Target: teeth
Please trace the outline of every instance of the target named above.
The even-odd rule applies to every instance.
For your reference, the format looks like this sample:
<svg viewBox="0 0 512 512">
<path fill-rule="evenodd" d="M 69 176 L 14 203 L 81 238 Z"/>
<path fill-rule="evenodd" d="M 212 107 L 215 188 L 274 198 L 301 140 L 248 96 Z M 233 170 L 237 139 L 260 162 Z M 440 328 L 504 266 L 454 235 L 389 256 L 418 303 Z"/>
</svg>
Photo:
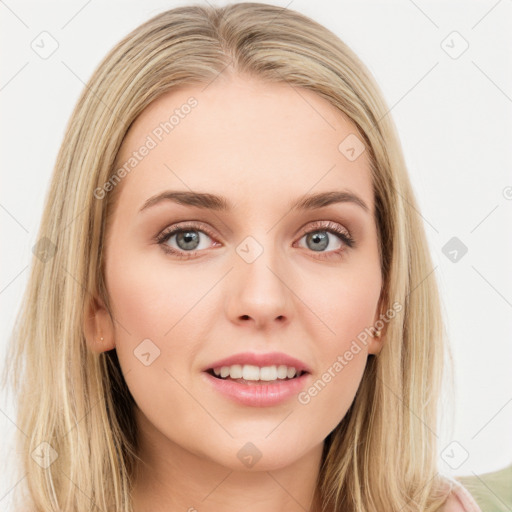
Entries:
<svg viewBox="0 0 512 512">
<path fill-rule="evenodd" d="M 228 374 L 231 378 L 236 379 L 242 378 L 243 373 L 241 365 L 234 365 L 230 367 L 227 367 L 229 371 L 228 370 Z"/>
<path fill-rule="evenodd" d="M 242 378 L 248 381 L 274 381 L 278 379 L 294 378 L 297 374 L 295 367 L 288 367 L 285 365 L 260 367 L 252 365 L 233 365 L 214 368 L 213 371 L 216 376 L 223 378 L 240 379 Z"/>
<path fill-rule="evenodd" d="M 266 381 L 270 381 L 275 380 L 278 378 L 278 372 L 275 365 L 270 367 L 264 367 L 260 369 L 260 380 Z"/>
<path fill-rule="evenodd" d="M 244 365 L 242 369 L 242 378 L 245 380 L 254 380 L 252 381 L 260 380 L 260 371 L 259 367 L 250 365 Z"/>
<path fill-rule="evenodd" d="M 284 365 L 280 365 L 277 369 L 277 376 L 279 379 L 283 379 L 287 378 L 287 367 Z"/>
</svg>

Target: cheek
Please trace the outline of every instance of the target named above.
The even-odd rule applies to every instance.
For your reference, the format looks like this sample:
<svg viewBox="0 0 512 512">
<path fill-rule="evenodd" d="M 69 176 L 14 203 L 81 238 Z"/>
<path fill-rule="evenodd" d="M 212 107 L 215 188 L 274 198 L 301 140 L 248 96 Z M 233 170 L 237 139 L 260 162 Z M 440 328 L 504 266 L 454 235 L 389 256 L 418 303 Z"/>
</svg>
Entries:
<svg viewBox="0 0 512 512">
<path fill-rule="evenodd" d="M 115 329 L 116 350 L 126 383 L 140 410 L 154 423 L 164 427 L 174 424 L 177 415 L 183 420 L 174 428 L 185 437 L 193 422 L 189 419 L 204 413 L 185 391 L 190 385 L 191 363 L 199 345 L 192 340 L 199 339 L 197 318 L 203 314 L 201 298 L 211 287 L 211 282 L 202 275 L 186 272 L 178 266 L 170 268 L 161 257 L 159 262 L 155 258 L 131 257 L 125 252 L 122 265 L 107 266 L 107 285 L 116 322 Z"/>
<path fill-rule="evenodd" d="M 320 279 L 316 275 L 313 283 L 304 283 L 304 290 L 303 295 L 307 298 L 312 310 L 321 322 L 320 329 L 317 333 L 311 332 L 312 339 L 318 338 L 321 330 L 322 353 L 330 355 L 344 351 L 357 336 L 373 325 L 376 315 L 381 289 L 380 269 L 376 264 L 355 269 L 344 269 L 335 276 L 330 275 Z"/>
<path fill-rule="evenodd" d="M 137 402 L 153 400 L 154 389 L 172 389 L 177 385 L 170 375 L 175 376 L 180 382 L 184 382 L 190 369 L 186 362 L 193 361 L 193 357 L 198 348 L 197 344 L 188 342 L 194 339 L 194 333 L 197 328 L 197 317 L 201 312 L 201 296 L 205 295 L 211 286 L 210 281 L 193 272 L 184 272 L 178 265 L 173 268 L 165 264 L 164 257 L 156 262 L 155 258 L 131 256 L 127 250 L 122 259 L 122 265 L 107 265 L 107 286 L 115 320 L 115 337 L 116 351 L 128 385 Z"/>
<path fill-rule="evenodd" d="M 211 286 L 207 280 L 203 279 L 200 273 L 186 272 L 179 266 L 172 267 L 165 264 L 165 259 L 160 257 L 131 256 L 127 253 L 123 258 L 123 266 L 112 264 L 107 268 L 107 285 L 115 317 L 118 323 L 116 327 L 117 335 L 123 337 L 128 331 L 134 340 L 148 338 L 167 339 L 166 334 L 180 325 L 187 314 Z"/>
<path fill-rule="evenodd" d="M 318 374 L 312 384 L 299 398 L 299 402 L 315 414 L 322 418 L 321 422 L 333 429 L 341 420 L 352 403 L 362 378 L 367 360 L 370 335 L 366 330 L 373 325 L 379 298 L 381 283 L 379 266 L 369 266 L 359 271 L 351 271 L 334 279 L 315 280 L 315 286 L 308 286 L 308 301 L 318 320 L 305 324 L 305 329 L 309 326 L 311 339 L 316 340 L 319 357 Z"/>
</svg>

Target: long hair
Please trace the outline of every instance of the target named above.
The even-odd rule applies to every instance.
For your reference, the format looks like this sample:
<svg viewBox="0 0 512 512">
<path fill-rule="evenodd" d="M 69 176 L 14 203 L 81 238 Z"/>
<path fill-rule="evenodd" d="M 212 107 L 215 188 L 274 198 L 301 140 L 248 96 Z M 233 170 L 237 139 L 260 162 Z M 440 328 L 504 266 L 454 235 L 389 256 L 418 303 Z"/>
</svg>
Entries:
<svg viewBox="0 0 512 512">
<path fill-rule="evenodd" d="M 86 85 L 73 112 L 58 155 L 46 201 L 27 286 L 10 341 L 6 365 L 16 396 L 19 453 L 25 474 L 31 510 L 83 512 L 95 509 L 131 512 L 130 492 L 137 459 L 137 435 L 133 412 L 134 401 L 123 378 L 115 350 L 97 354 L 87 349 L 83 320 L 93 297 L 100 296 L 110 310 L 105 282 L 103 253 L 106 229 L 115 204 L 116 192 L 99 200 L 97 190 L 115 177 L 117 156 L 126 133 L 139 114 L 155 99 L 176 87 L 210 83 L 221 74 L 238 73 L 313 91 L 351 119 L 369 154 L 383 282 L 381 299 L 384 311 L 394 303 L 402 304 L 402 313 L 387 325 L 384 346 L 378 356 L 370 356 L 354 401 L 344 418 L 326 439 L 316 491 L 324 512 L 439 511 L 448 496 L 446 481 L 438 472 L 436 436 L 438 405 L 446 347 L 441 305 L 427 241 L 393 121 L 377 84 L 353 51 L 332 32 L 300 13 L 261 3 L 237 3 L 222 7 L 184 6 L 160 13 L 133 30 L 106 55 Z M 47 463 L 36 464 L 35 452 Z"/>
</svg>

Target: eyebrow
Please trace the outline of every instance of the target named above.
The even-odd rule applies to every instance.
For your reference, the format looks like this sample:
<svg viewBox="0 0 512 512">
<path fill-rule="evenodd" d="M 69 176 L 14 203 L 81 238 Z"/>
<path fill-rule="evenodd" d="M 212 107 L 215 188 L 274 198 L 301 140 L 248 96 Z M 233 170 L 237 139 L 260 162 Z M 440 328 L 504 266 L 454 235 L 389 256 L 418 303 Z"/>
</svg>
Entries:
<svg viewBox="0 0 512 512">
<path fill-rule="evenodd" d="M 139 213 L 155 205 L 165 201 L 171 201 L 179 204 L 218 211 L 228 211 L 233 209 L 233 205 L 223 196 L 207 193 L 187 191 L 172 191 L 168 190 L 148 198 L 139 210 Z M 350 203 L 355 204 L 362 208 L 365 212 L 369 212 L 369 208 L 365 202 L 357 195 L 347 190 L 340 191 L 330 191 L 306 195 L 288 205 L 289 210 L 309 210 L 322 208 L 332 204 L 341 203 Z"/>
</svg>

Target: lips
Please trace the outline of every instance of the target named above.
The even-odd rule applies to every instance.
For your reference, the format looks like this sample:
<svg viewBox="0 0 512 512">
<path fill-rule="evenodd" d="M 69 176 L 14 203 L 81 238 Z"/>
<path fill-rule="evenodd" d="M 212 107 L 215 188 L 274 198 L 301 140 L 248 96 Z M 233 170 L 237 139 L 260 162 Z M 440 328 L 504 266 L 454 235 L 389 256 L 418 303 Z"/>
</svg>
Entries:
<svg viewBox="0 0 512 512">
<path fill-rule="evenodd" d="M 236 365 L 249 365 L 261 367 L 278 366 L 282 365 L 295 368 L 298 372 L 311 373 L 311 370 L 307 364 L 300 360 L 287 354 L 280 352 L 262 353 L 246 352 L 233 355 L 229 357 L 215 361 L 210 364 L 203 369 L 204 372 L 210 372 L 217 368 Z"/>
<path fill-rule="evenodd" d="M 308 365 L 299 359 L 280 352 L 263 353 L 245 352 L 212 362 L 202 370 L 202 378 L 208 386 L 228 399 L 241 405 L 255 407 L 272 407 L 289 401 L 302 390 L 312 379 L 311 369 Z M 274 375 L 269 373 L 277 370 L 282 377 L 285 367 L 291 374 L 295 372 L 295 376 L 289 378 L 278 378 L 274 380 L 254 380 L 255 372 L 259 369 L 263 369 L 264 375 L 260 373 L 260 378 L 271 379 Z M 224 378 L 217 376 L 215 371 L 225 373 L 227 368 L 232 372 L 240 374 L 240 369 L 243 368 L 243 374 L 248 371 L 247 378 L 252 380 L 245 380 L 245 378 Z"/>
<path fill-rule="evenodd" d="M 218 378 L 206 371 L 201 373 L 201 378 L 210 389 L 222 396 L 226 399 L 239 405 L 254 407 L 271 407 L 290 402 L 292 400 L 311 383 L 312 375 L 304 372 L 301 376 L 285 380 L 279 380 L 272 382 L 240 382 L 236 380 Z"/>
</svg>

